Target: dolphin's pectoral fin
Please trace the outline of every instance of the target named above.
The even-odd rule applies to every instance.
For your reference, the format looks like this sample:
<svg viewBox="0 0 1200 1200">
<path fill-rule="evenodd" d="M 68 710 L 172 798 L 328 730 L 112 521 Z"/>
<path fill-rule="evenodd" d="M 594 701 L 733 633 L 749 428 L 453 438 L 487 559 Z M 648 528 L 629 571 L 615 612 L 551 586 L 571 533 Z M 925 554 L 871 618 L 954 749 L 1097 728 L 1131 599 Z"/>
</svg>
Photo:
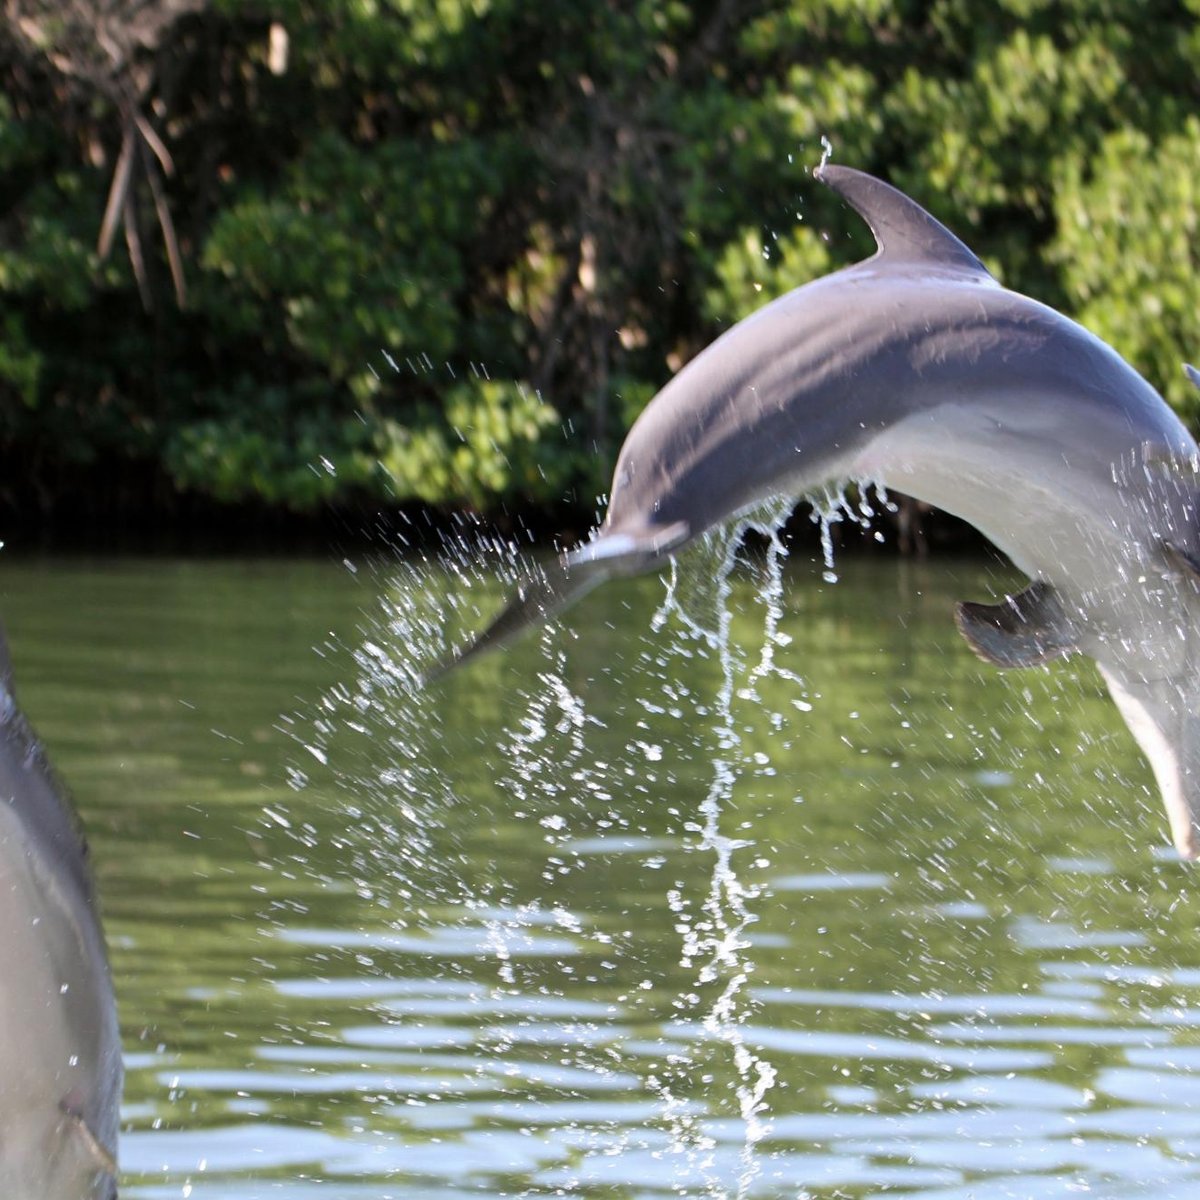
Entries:
<svg viewBox="0 0 1200 1200">
<path fill-rule="evenodd" d="M 1051 585 L 1036 580 L 1027 589 L 997 605 L 987 605 L 971 602 L 958 602 L 955 611 L 956 623 L 964 638 L 979 657 L 1000 668 L 1033 667 L 1072 652 L 1077 646 L 1077 634 Z"/>
<path fill-rule="evenodd" d="M 77 1138 L 87 1156 L 93 1160 L 97 1171 L 104 1172 L 115 1179 L 118 1167 L 114 1155 L 99 1139 L 87 1121 L 73 1095 L 69 1094 L 59 1102 L 59 1109 L 68 1122 L 68 1127 L 73 1136 Z"/>
</svg>

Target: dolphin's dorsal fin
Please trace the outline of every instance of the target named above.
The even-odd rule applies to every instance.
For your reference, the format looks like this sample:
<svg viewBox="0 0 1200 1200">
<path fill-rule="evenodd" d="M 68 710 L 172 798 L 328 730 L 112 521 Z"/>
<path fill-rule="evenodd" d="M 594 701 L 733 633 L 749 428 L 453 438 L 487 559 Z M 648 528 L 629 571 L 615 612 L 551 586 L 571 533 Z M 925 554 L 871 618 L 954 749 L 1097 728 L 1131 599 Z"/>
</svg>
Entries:
<svg viewBox="0 0 1200 1200">
<path fill-rule="evenodd" d="M 1077 635 L 1052 586 L 1036 580 L 1024 591 L 995 606 L 962 601 L 956 605 L 955 615 L 958 628 L 974 652 L 984 660 L 1003 668 L 1036 666 L 1071 652 L 1077 647 Z"/>
<path fill-rule="evenodd" d="M 965 272 L 991 280 L 992 276 L 974 253 L 958 238 L 914 201 L 892 186 L 866 173 L 842 165 L 826 164 L 813 170 L 814 177 L 829 186 L 857 211 L 870 227 L 878 246 L 876 260 L 886 263 L 920 264 Z"/>
</svg>

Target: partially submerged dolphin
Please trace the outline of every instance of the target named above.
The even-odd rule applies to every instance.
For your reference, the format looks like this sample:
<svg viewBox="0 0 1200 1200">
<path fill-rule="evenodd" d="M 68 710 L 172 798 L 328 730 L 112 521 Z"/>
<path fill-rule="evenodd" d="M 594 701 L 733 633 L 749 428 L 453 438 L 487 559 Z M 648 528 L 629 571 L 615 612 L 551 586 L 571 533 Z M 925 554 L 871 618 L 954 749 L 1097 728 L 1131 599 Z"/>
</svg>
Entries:
<svg viewBox="0 0 1200 1200">
<path fill-rule="evenodd" d="M 73 817 L 36 738 L 16 704 L 6 649 L 0 634 L 0 1197 L 35 1200 L 112 1200 L 116 1195 L 116 1153 L 122 1073 L 121 1050 L 113 992 L 84 844 Z"/>
<path fill-rule="evenodd" d="M 964 518 L 991 539 L 1033 581 L 1027 590 L 997 605 L 959 604 L 957 625 L 977 654 L 1001 667 L 1031 666 L 1077 650 L 1096 660 L 1112 697 L 1154 769 L 1179 854 L 1200 857 L 1197 822 L 1200 787 L 1200 526 L 1197 519 L 1198 444 L 1156 391 L 1109 346 L 1055 310 L 1002 287 L 964 244 L 911 199 L 877 178 L 846 167 L 825 165 L 813 172 L 865 218 L 879 246 L 873 258 L 787 293 L 732 328 L 685 366 L 654 398 L 634 424 L 620 452 L 605 520 L 591 541 L 570 553 L 524 589 L 481 636 L 435 673 L 473 657 L 554 612 L 606 578 L 648 570 L 712 527 L 773 497 L 797 497 L 834 482 L 868 479 Z"/>
</svg>

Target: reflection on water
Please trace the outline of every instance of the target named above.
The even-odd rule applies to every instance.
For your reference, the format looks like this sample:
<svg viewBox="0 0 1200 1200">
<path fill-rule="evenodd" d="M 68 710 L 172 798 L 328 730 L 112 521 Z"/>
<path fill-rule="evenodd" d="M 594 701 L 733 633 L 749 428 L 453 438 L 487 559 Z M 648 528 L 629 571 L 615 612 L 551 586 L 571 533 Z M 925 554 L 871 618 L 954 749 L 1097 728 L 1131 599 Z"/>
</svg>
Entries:
<svg viewBox="0 0 1200 1200">
<path fill-rule="evenodd" d="M 294 562 L 4 561 L 0 587 L 22 697 L 85 814 L 104 903 L 127 1052 L 123 1197 L 219 1200 L 513 1195 L 1012 1198 L 1194 1196 L 1200 1186 L 1200 948 L 1194 871 L 1154 849 L 1167 839 L 1147 773 L 1086 663 L 999 676 L 959 645 L 949 614 L 954 598 L 992 594 L 1006 582 L 983 566 L 915 570 L 902 563 L 843 562 L 836 586 L 802 563 L 788 572 L 771 653 L 796 679 L 761 670 L 765 618 L 750 572 L 734 577 L 731 665 L 677 619 L 650 633 L 661 582 L 611 584 L 572 613 L 571 622 L 413 698 L 403 681 L 413 637 L 462 586 L 413 569 Z M 726 855 L 741 911 L 711 905 L 717 856 Z M 703 810 L 719 761 L 729 766 L 713 826 Z M 471 590 L 471 607 L 496 604 L 503 588 L 485 577 Z"/>
</svg>

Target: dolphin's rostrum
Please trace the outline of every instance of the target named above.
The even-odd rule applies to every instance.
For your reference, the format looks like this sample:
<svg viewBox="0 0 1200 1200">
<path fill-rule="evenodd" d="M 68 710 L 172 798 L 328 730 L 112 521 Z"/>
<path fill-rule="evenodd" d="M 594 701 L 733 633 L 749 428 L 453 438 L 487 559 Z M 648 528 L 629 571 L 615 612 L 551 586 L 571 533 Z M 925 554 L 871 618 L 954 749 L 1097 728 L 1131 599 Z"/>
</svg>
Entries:
<svg viewBox="0 0 1200 1200">
<path fill-rule="evenodd" d="M 1028 590 L 997 605 L 959 604 L 957 625 L 978 655 L 1002 667 L 1030 666 L 1076 650 L 1094 658 L 1122 715 L 1153 766 L 1180 855 L 1200 857 L 1200 528 L 1197 521 L 1198 446 L 1153 388 L 1108 345 L 1053 309 L 1002 287 L 964 244 L 913 201 L 881 180 L 849 168 L 826 164 L 814 172 L 865 218 L 879 246 L 873 258 L 807 284 L 772 302 L 725 333 L 681 370 L 640 414 L 620 451 L 605 521 L 591 541 L 561 559 L 519 595 L 481 636 L 439 670 L 461 663 L 554 612 L 606 578 L 649 569 L 704 531 L 773 497 L 796 497 L 841 480 L 870 480 L 943 509 L 977 526 L 1033 580 Z"/>
</svg>

